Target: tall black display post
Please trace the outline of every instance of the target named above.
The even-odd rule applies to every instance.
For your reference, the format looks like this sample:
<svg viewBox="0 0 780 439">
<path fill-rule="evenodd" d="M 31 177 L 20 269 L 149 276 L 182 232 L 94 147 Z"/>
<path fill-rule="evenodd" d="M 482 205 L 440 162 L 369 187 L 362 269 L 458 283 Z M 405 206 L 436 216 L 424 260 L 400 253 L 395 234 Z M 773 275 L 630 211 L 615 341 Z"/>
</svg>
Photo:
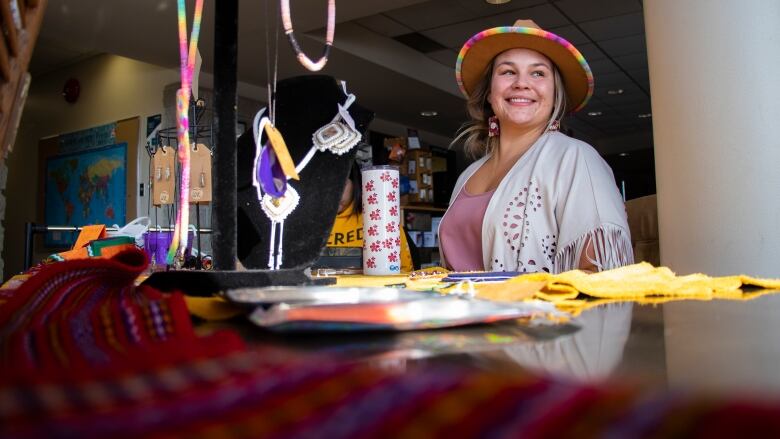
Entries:
<svg viewBox="0 0 780 439">
<path fill-rule="evenodd" d="M 212 243 L 217 242 L 221 244 L 213 246 L 213 270 L 236 270 L 237 227 L 235 214 L 236 208 L 236 180 L 237 176 L 236 159 L 237 58 L 238 20 L 238 0 L 219 0 L 215 5 L 214 84 L 214 123 L 217 147 L 214 152 L 214 169 L 213 190 L 217 197 L 213 197 L 212 210 Z"/>
</svg>

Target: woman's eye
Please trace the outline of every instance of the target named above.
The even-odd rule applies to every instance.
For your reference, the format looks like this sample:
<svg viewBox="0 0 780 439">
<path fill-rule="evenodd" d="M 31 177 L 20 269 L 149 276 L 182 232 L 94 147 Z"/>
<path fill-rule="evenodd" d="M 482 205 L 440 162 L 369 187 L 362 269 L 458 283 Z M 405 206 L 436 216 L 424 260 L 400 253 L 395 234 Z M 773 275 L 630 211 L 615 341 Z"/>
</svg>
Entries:
<svg viewBox="0 0 780 439">
<path fill-rule="evenodd" d="M 534 77 L 544 77 L 545 75 L 546 74 L 542 71 L 535 71 L 530 74 Z"/>
<path fill-rule="evenodd" d="M 514 74 L 514 71 L 510 70 L 499 71 L 499 75 L 509 75 Z"/>
</svg>

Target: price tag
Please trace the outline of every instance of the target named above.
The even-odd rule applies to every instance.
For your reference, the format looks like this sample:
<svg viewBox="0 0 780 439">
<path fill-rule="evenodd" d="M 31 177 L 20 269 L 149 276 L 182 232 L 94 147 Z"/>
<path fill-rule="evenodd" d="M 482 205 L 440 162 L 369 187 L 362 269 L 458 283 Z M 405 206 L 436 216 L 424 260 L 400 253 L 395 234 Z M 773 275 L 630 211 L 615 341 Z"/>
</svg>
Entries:
<svg viewBox="0 0 780 439">
<path fill-rule="evenodd" d="M 202 144 L 196 144 L 191 147 L 190 184 L 190 202 L 195 203 L 209 203 L 212 199 L 212 171 L 211 152 L 209 148 Z"/>
</svg>

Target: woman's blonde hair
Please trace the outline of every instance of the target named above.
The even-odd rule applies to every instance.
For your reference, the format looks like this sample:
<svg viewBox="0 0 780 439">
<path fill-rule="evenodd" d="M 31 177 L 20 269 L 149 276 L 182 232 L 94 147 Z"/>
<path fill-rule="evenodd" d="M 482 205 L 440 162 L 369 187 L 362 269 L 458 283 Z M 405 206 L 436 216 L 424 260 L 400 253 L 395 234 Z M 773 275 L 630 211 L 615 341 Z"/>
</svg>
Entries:
<svg viewBox="0 0 780 439">
<path fill-rule="evenodd" d="M 465 152 L 475 159 L 490 153 L 498 146 L 499 137 L 488 137 L 488 120 L 494 113 L 488 99 L 491 87 L 495 58 L 488 65 L 484 74 L 467 101 L 467 109 L 472 121 L 464 123 L 451 145 L 463 140 Z M 554 106 L 547 124 L 546 130 L 550 129 L 556 121 L 560 122 L 565 114 L 566 104 L 566 96 L 562 78 L 556 65 L 552 63 L 554 83 Z"/>
</svg>

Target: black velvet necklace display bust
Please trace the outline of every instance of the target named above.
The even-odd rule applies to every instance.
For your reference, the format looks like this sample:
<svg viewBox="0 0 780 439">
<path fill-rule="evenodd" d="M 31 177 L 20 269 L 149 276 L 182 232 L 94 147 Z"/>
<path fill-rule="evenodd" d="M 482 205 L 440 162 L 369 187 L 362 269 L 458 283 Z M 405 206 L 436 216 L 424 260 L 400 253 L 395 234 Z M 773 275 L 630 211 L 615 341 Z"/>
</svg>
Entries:
<svg viewBox="0 0 780 439">
<path fill-rule="evenodd" d="M 340 156 L 327 151 L 315 153 L 308 165 L 300 172 L 300 181 L 292 180 L 288 182 L 300 195 L 299 204 L 284 222 L 283 250 L 282 268 L 304 269 L 311 266 L 317 259 L 325 246 L 337 212 L 339 202 L 348 174 L 356 153 L 356 147 Z M 278 83 L 276 98 L 276 126 L 282 134 L 294 162 L 298 164 L 310 150 L 314 132 L 330 122 L 338 112 L 337 104 L 344 104 L 347 98 L 340 84 L 332 76 L 310 75 L 284 79 Z M 237 257 L 243 266 L 250 269 L 268 269 L 271 222 L 261 209 L 256 190 L 252 183 L 255 146 L 252 131 L 248 130 L 238 141 L 237 152 Z M 364 134 L 373 117 L 373 113 L 365 109 L 356 101 L 348 109 L 359 133 Z"/>
</svg>

